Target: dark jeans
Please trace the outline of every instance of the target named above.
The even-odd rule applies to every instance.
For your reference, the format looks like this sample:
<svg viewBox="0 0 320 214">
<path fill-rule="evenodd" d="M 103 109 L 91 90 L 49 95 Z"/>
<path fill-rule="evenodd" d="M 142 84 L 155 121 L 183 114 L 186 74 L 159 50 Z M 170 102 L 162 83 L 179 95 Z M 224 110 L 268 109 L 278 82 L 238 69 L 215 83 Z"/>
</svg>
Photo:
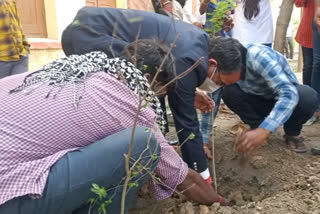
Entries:
<svg viewBox="0 0 320 214">
<path fill-rule="evenodd" d="M 224 88 L 222 97 L 226 105 L 234 112 L 239 115 L 242 121 L 247 124 L 253 129 L 257 128 L 270 113 L 274 107 L 276 100 L 274 99 L 268 100 L 261 96 L 254 95 L 248 94 L 241 90 L 237 84 L 233 84 Z M 310 87 L 305 85 L 297 85 L 297 88 L 299 96 L 299 101 L 292 114 L 288 120 L 284 125 L 284 130 L 287 135 L 292 136 L 296 136 L 300 134 L 303 124 L 312 116 L 315 111 L 317 107 L 317 95 L 315 91 Z"/>
<path fill-rule="evenodd" d="M 311 87 L 317 91 L 318 95 L 318 99 L 320 100 L 320 36 L 317 30 L 315 23 L 313 21 L 313 70 L 311 80 Z"/>
<path fill-rule="evenodd" d="M 311 81 L 313 65 L 313 49 L 311 48 L 303 47 L 302 45 L 303 63 L 303 84 L 311 86 Z"/>
<path fill-rule="evenodd" d="M 0 61 L 0 69 L 1 67 L 0 74 L 0 79 L 5 77 L 17 74 L 23 73 L 28 71 L 28 67 L 29 57 L 28 55 L 26 56 L 21 56 L 19 61 L 11 61 L 7 62 L 3 61 Z"/>
<path fill-rule="evenodd" d="M 112 203 L 106 207 L 108 213 L 116 214 L 120 213 L 122 188 L 123 180 L 126 174 L 125 167 L 124 154 L 128 152 L 128 147 L 132 129 L 128 129 L 107 137 L 86 147 L 76 151 L 68 153 L 64 156 L 51 168 L 45 189 L 41 198 L 37 199 L 31 199 L 27 196 L 23 196 L 9 201 L 0 207 L 0 214 L 87 214 L 89 209 L 88 200 L 90 198 L 97 197 L 90 190 L 92 183 L 95 183 L 106 188 L 108 197 L 112 198 Z M 144 127 L 137 127 L 135 135 L 132 157 L 136 161 L 142 154 L 142 159 L 141 164 L 153 171 L 157 164 L 157 160 L 153 160 L 153 154 L 159 155 L 160 149 L 155 139 L 151 136 L 151 140 L 147 144 L 150 133 L 145 131 Z M 131 182 L 137 181 L 139 187 L 132 187 L 127 194 L 126 201 L 126 210 L 130 207 L 139 189 L 149 180 L 150 176 L 147 172 L 142 172 L 135 178 Z M 91 213 L 98 213 L 98 206 L 92 208 Z"/>
</svg>

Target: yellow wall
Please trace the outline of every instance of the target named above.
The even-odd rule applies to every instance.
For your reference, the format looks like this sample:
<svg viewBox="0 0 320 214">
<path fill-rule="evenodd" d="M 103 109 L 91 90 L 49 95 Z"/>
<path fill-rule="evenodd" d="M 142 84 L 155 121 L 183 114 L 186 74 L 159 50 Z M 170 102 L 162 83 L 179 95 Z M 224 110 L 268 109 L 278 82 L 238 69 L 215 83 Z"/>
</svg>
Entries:
<svg viewBox="0 0 320 214">
<path fill-rule="evenodd" d="M 62 0 L 44 0 L 45 6 L 45 10 L 46 22 L 48 37 L 50 39 L 59 40 L 61 36 L 62 31 L 72 20 L 74 16 L 78 9 L 85 5 L 85 0 L 71 0 L 73 1 L 68 0 L 68 4 Z M 127 6 L 127 0 L 116 0 L 116 4 L 117 8 L 126 8 Z M 67 14 L 64 14 L 66 10 L 71 11 Z M 62 2 L 63 4 L 60 3 Z"/>
<path fill-rule="evenodd" d="M 57 18 L 56 5 L 56 1 L 54 0 L 44 0 L 45 8 L 46 24 L 48 36 L 49 39 L 53 39 L 57 40 L 58 38 L 58 29 Z"/>
<path fill-rule="evenodd" d="M 116 3 L 117 8 L 126 8 L 126 0 L 117 0 Z"/>
</svg>

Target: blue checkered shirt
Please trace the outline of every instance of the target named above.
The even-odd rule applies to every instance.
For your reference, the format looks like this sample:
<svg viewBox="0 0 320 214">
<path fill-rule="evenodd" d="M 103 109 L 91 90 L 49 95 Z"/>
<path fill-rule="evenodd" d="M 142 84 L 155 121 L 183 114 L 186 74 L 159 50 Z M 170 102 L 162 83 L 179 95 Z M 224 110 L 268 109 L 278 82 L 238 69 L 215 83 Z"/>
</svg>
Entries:
<svg viewBox="0 0 320 214">
<path fill-rule="evenodd" d="M 279 53 L 266 46 L 261 45 L 247 44 L 247 49 L 246 72 L 245 79 L 238 82 L 238 84 L 243 91 L 249 94 L 262 96 L 267 99 L 276 99 L 277 101 L 271 112 L 259 126 L 272 132 L 274 132 L 277 128 L 285 123 L 289 119 L 299 100 L 299 96 L 296 87 L 299 83 L 295 75 L 292 71 L 285 57 Z"/>
</svg>

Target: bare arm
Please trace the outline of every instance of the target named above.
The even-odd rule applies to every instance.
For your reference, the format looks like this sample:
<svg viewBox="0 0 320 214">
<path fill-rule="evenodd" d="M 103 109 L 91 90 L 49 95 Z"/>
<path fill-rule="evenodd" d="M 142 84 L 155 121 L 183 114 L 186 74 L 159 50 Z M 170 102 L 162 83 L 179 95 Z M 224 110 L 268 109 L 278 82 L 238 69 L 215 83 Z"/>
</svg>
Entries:
<svg viewBox="0 0 320 214">
<path fill-rule="evenodd" d="M 161 4 L 164 9 L 168 9 L 168 8 L 172 10 L 172 4 L 170 0 L 161 0 Z"/>
<path fill-rule="evenodd" d="M 218 194 L 214 191 L 212 187 L 208 185 L 202 177 L 198 173 L 193 170 L 189 169 L 186 179 L 179 185 L 177 186 L 177 190 L 182 193 L 188 198 L 197 202 L 201 204 L 210 205 L 216 202 L 219 202 L 219 198 Z M 222 205 L 226 205 L 227 204 L 224 199 Z"/>
<path fill-rule="evenodd" d="M 208 6 L 208 5 L 210 1 L 211 0 L 201 0 L 201 4 L 199 10 L 199 11 L 202 16 L 205 12 L 206 13 Z"/>
</svg>

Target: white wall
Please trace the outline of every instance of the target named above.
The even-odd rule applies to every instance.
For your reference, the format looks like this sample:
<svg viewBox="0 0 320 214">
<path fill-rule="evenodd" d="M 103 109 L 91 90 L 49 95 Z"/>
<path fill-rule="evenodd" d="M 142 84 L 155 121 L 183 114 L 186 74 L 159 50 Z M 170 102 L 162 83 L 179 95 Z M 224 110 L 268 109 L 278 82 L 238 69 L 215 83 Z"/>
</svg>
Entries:
<svg viewBox="0 0 320 214">
<path fill-rule="evenodd" d="M 85 6 L 85 0 L 56 0 L 57 23 L 58 27 L 58 36 L 60 41 L 61 37 L 63 31 L 73 20 L 78 10 L 84 6 Z"/>
</svg>

